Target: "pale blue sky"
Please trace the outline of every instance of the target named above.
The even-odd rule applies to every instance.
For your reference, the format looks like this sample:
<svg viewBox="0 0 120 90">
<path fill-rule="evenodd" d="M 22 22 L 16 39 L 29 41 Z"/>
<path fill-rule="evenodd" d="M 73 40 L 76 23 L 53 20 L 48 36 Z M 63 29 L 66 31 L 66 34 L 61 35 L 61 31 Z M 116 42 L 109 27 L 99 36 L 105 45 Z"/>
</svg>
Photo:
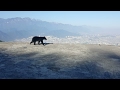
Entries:
<svg viewBox="0 0 120 90">
<path fill-rule="evenodd" d="M 9 18 L 20 17 L 24 18 L 25 17 L 29 17 L 33 19 L 39 19 L 44 21 L 53 22 L 61 23 L 66 24 L 76 25 L 78 26 L 85 25 L 92 26 L 101 27 L 116 28 L 120 28 L 120 11 L 0 11 L 0 18 L 5 18 L 3 19 Z"/>
</svg>

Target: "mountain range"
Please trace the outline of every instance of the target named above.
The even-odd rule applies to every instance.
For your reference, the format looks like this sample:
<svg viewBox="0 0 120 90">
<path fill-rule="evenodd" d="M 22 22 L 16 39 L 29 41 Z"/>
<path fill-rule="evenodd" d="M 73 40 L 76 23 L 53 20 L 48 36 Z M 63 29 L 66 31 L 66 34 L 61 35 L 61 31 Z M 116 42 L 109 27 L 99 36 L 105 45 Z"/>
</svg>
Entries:
<svg viewBox="0 0 120 90">
<path fill-rule="evenodd" d="M 101 31 L 101 28 L 92 27 L 88 26 L 75 26 L 67 24 L 57 23 L 53 22 L 49 22 L 35 19 L 32 19 L 28 17 L 24 18 L 18 17 L 14 17 L 16 18 L 10 18 L 6 19 L 0 18 L 0 40 L 5 41 L 12 41 L 16 39 L 20 39 L 25 38 L 32 36 L 47 36 L 45 35 L 58 37 L 73 36 L 80 36 L 82 34 L 87 33 L 91 34 L 95 32 L 96 29 L 97 32 Z"/>
</svg>

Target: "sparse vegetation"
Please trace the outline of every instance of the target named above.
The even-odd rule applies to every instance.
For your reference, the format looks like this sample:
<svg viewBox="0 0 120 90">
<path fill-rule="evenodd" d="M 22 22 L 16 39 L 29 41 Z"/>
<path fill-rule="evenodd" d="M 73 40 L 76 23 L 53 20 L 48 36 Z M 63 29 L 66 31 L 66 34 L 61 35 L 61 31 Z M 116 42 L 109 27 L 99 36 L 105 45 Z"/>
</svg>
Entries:
<svg viewBox="0 0 120 90">
<path fill-rule="evenodd" d="M 3 43 L 0 43 L 0 78 L 3 79 L 9 78 L 12 79 L 59 79 L 59 78 L 64 79 L 120 79 L 120 47 L 118 46 L 112 46 L 104 45 L 98 46 L 100 45 L 80 44 L 72 44 L 66 43 L 68 44 L 62 43 L 58 43 L 60 44 L 55 43 L 51 44 L 46 44 L 45 46 L 41 45 L 30 45 L 29 42 L 7 42 Z"/>
</svg>

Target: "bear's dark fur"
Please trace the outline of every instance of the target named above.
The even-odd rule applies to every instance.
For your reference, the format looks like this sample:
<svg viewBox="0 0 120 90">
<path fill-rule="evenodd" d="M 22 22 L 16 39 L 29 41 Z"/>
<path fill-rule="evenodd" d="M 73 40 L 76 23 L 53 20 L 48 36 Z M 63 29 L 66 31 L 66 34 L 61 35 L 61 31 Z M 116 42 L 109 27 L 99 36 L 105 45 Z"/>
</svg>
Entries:
<svg viewBox="0 0 120 90">
<path fill-rule="evenodd" d="M 36 43 L 37 40 L 39 45 L 40 43 L 41 42 L 44 46 L 43 40 L 47 40 L 46 37 L 43 37 L 35 36 L 32 38 L 32 42 L 31 40 L 30 44 L 34 42 L 34 46 Z"/>
</svg>

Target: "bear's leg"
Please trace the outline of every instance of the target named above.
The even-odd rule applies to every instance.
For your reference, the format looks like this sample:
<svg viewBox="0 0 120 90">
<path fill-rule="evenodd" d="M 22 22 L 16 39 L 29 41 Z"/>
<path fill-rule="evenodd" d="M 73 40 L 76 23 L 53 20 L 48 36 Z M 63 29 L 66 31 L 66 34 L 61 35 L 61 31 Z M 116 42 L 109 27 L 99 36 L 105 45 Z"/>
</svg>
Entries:
<svg viewBox="0 0 120 90">
<path fill-rule="evenodd" d="M 44 46 L 43 40 L 41 40 L 41 42 Z"/>
<path fill-rule="evenodd" d="M 34 46 L 35 44 L 37 42 L 34 42 Z"/>
<path fill-rule="evenodd" d="M 39 46 L 40 45 L 40 41 L 38 41 Z"/>
<path fill-rule="evenodd" d="M 30 44 L 33 43 L 31 40 Z"/>
</svg>

